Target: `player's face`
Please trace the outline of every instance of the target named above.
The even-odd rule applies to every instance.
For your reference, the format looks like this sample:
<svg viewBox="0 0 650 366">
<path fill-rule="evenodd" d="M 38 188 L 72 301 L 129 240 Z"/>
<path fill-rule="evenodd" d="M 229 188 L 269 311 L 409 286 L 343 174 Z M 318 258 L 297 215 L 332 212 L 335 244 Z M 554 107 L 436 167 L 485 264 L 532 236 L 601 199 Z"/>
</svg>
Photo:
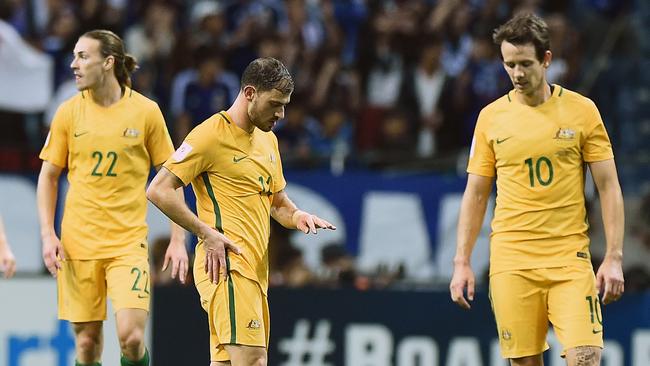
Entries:
<svg viewBox="0 0 650 366">
<path fill-rule="evenodd" d="M 80 90 L 92 89 L 101 83 L 106 73 L 107 59 L 103 57 L 100 51 L 100 41 L 91 38 L 81 37 L 76 44 L 73 53 L 74 58 L 70 66 L 74 74 L 77 88 Z"/>
<path fill-rule="evenodd" d="M 284 94 L 276 89 L 270 89 L 272 90 L 260 92 L 255 91 L 251 101 L 248 106 L 248 115 L 250 120 L 254 126 L 265 132 L 270 131 L 277 122 L 284 117 L 285 106 L 289 103 L 291 94 Z"/>
<path fill-rule="evenodd" d="M 504 41 L 501 45 L 501 51 L 503 58 L 503 65 L 511 80 L 515 89 L 519 92 L 525 95 L 532 95 L 541 89 L 546 82 L 545 77 L 545 70 L 550 62 L 551 55 L 550 51 L 547 51 L 542 62 L 537 59 L 534 45 L 531 43 L 521 45 L 517 45 Z"/>
</svg>

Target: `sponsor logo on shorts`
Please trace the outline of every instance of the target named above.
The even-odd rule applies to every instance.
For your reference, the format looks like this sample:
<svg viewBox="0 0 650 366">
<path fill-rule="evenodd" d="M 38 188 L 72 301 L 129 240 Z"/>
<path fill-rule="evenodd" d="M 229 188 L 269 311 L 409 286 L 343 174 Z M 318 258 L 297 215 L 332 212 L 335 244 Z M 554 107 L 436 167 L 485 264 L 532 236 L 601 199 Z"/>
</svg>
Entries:
<svg viewBox="0 0 650 366">
<path fill-rule="evenodd" d="M 260 328 L 261 326 L 261 324 L 259 320 L 256 320 L 254 319 L 250 321 L 246 327 L 246 328 L 255 330 Z"/>
<path fill-rule="evenodd" d="M 577 257 L 581 258 L 588 259 L 588 254 L 584 252 L 577 252 Z"/>
<path fill-rule="evenodd" d="M 506 341 L 507 341 L 511 340 L 512 336 L 511 332 L 507 329 L 502 329 L 501 334 L 502 339 Z"/>
</svg>

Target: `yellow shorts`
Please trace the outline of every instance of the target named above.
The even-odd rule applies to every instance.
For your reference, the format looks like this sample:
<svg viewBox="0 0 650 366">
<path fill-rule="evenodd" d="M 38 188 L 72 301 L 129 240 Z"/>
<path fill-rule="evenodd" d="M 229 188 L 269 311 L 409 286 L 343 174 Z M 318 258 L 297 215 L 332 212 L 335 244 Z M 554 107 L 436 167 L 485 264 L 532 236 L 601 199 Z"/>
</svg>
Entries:
<svg viewBox="0 0 650 366">
<path fill-rule="evenodd" d="M 62 260 L 62 267 L 57 276 L 58 298 L 58 318 L 74 322 L 102 321 L 106 319 L 107 294 L 111 301 L 115 312 L 121 309 L 129 308 L 142 309 L 149 312 L 150 292 L 150 270 L 147 256 L 126 256 L 114 258 L 93 260 Z"/>
<path fill-rule="evenodd" d="M 602 316 L 599 299 L 595 286 L 595 277 L 592 269 L 588 267 L 559 267 L 503 272 L 490 276 L 490 297 L 497 324 L 501 353 L 504 358 L 517 358 L 539 354 L 549 348 L 546 339 L 549 321 L 553 327 L 565 355 L 567 350 L 579 346 L 592 346 L 603 347 L 602 326 Z"/>
<path fill-rule="evenodd" d="M 197 250 L 194 267 L 194 276 L 197 289 L 199 293 L 202 307 L 208 314 L 210 337 L 210 347 L 211 361 L 229 361 L 230 357 L 224 347 L 226 345 L 242 345 L 268 348 L 269 336 L 269 311 L 267 299 L 257 282 L 245 277 L 238 272 L 228 270 L 230 276 L 224 281 L 221 277 L 218 284 L 213 284 L 208 278 L 204 268 L 204 251 Z"/>
</svg>

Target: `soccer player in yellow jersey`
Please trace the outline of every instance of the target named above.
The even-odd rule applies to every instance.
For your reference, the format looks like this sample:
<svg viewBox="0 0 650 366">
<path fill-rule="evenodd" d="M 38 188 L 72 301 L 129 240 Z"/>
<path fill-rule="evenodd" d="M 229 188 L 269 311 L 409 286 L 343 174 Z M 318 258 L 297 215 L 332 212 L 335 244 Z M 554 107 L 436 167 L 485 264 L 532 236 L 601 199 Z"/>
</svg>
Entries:
<svg viewBox="0 0 650 366">
<path fill-rule="evenodd" d="M 5 278 L 10 278 L 14 275 L 16 266 L 15 259 L 7 240 L 3 223 L 0 216 L 0 272 L 3 272 Z"/>
<path fill-rule="evenodd" d="M 335 229 L 329 222 L 298 209 L 284 191 L 285 185 L 276 136 L 270 131 L 277 121 L 284 117 L 284 108 L 289 102 L 293 87 L 292 78 L 283 64 L 274 58 L 260 58 L 250 63 L 242 75 L 240 91 L 233 105 L 227 110 L 215 114 L 194 129 L 153 180 L 147 191 L 147 197 L 168 216 L 177 223 L 198 236 L 199 242 L 196 248 L 194 275 L 202 306 L 208 314 L 212 366 L 262 366 L 267 364 L 267 349 L 269 338 L 269 312 L 267 302 L 268 274 L 268 243 L 271 217 L 287 228 L 298 229 L 306 233 L 316 233 L 318 228 Z M 196 195 L 198 216 L 194 215 L 175 194 L 174 190 L 191 182 Z"/>
<path fill-rule="evenodd" d="M 482 222 L 493 183 L 496 177 L 497 198 L 490 244 L 490 296 L 497 325 L 502 355 L 513 365 L 543 365 L 542 354 L 548 347 L 545 341 L 549 321 L 562 345 L 568 365 L 599 365 L 603 342 L 599 290 L 604 304 L 618 300 L 623 293 L 622 254 L 624 223 L 622 197 L 610 142 L 597 108 L 592 101 L 559 85 L 548 85 L 545 72 L 552 60 L 547 24 L 533 14 L 520 14 L 494 31 L 493 39 L 500 48 L 504 66 L 514 86 L 513 90 L 484 108 L 479 115 L 471 148 L 468 169 L 469 176 L 460 211 L 453 276 L 450 286 L 452 300 L 467 310 L 474 295 L 474 275 L 470 266 L 470 256 Z M 606 255 L 595 277 L 590 260 L 588 230 L 584 197 L 585 165 L 588 165 L 599 193 L 607 243 Z"/>
<path fill-rule="evenodd" d="M 173 147 L 161 111 L 155 103 L 130 88 L 130 73 L 136 68 L 136 61 L 125 52 L 122 40 L 111 31 L 93 30 L 81 36 L 75 46 L 71 66 L 80 92 L 60 106 L 53 120 L 50 132 L 40 155 L 43 162 L 38 181 L 37 195 L 45 266 L 57 280 L 59 318 L 70 320 L 74 331 L 76 348 L 76 365 L 99 365 L 103 346 L 102 321 L 106 319 L 106 297 L 110 297 L 115 313 L 118 337 L 122 354 L 121 365 L 149 365 L 149 356 L 144 343 L 144 331 L 149 309 L 150 283 L 147 236 L 145 187 L 152 165 L 158 167 L 173 153 Z M 188 258 L 182 229 L 172 223 L 172 236 L 165 263 L 171 262 L 173 275 L 178 274 L 183 283 L 188 267 Z M 67 167 L 69 186 L 64 209 L 60 241 L 55 232 L 53 223 L 60 174 Z"/>
</svg>

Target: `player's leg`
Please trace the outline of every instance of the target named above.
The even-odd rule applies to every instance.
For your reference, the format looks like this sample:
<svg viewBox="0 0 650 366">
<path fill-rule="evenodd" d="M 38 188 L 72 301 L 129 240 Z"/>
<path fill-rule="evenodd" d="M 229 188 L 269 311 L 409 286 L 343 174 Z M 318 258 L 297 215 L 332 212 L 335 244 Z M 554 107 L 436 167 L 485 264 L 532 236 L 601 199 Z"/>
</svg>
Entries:
<svg viewBox="0 0 650 366">
<path fill-rule="evenodd" d="M 553 277 L 554 283 L 549 292 L 549 317 L 559 341 L 563 347 L 563 354 L 566 358 L 567 364 L 571 366 L 576 365 L 584 366 L 599 365 L 603 340 L 602 314 L 598 295 L 595 285 L 595 277 L 590 264 L 583 267 L 566 267 L 553 269 Z"/>
<path fill-rule="evenodd" d="M 76 365 L 93 366 L 100 365 L 103 343 L 102 323 L 106 316 L 106 294 L 105 279 L 102 260 L 62 260 L 62 268 L 57 277 L 58 301 L 58 318 L 70 321 L 75 338 Z"/>
<path fill-rule="evenodd" d="M 71 323 L 75 337 L 76 363 L 77 366 L 98 365 L 102 355 L 103 342 L 102 321 L 94 321 L 90 322 Z"/>
<path fill-rule="evenodd" d="M 252 365 L 266 365 L 266 349 L 268 345 L 268 338 L 269 320 L 267 299 L 261 290 L 258 283 L 241 275 L 237 272 L 231 271 L 227 259 L 227 268 L 229 275 L 226 279 L 220 279 L 218 284 L 211 283 L 204 270 L 205 250 L 200 242 L 195 249 L 195 261 L 193 266 L 195 283 L 200 296 L 201 305 L 208 315 L 210 339 L 211 366 L 235 366 L 244 365 L 249 359 Z M 231 348 L 227 350 L 228 346 L 241 346 L 242 348 Z"/>
<path fill-rule="evenodd" d="M 511 366 L 543 366 L 543 358 L 541 353 L 537 355 L 518 358 L 511 358 L 510 361 Z"/>
<path fill-rule="evenodd" d="M 590 346 L 579 346 L 572 348 L 568 349 L 566 353 L 566 360 L 568 366 L 596 366 L 600 365 L 601 355 L 602 350 L 600 347 Z"/>
<path fill-rule="evenodd" d="M 226 345 L 224 346 L 230 357 L 231 366 L 267 366 L 267 352 L 265 347 L 248 346 L 238 345 Z"/>
<path fill-rule="evenodd" d="M 114 258 L 106 261 L 106 276 L 108 292 L 115 312 L 117 332 L 121 351 L 121 366 L 149 366 L 149 355 L 145 345 L 145 327 L 149 311 L 150 291 L 150 284 L 149 265 L 147 256 L 137 256 L 127 256 Z"/>
<path fill-rule="evenodd" d="M 490 276 L 490 298 L 498 330 L 499 340 L 502 357 L 510 359 L 511 364 L 519 366 L 536 366 L 541 365 L 541 354 L 549 347 L 546 343 L 546 336 L 548 328 L 548 322 L 546 304 L 547 293 L 543 276 L 536 270 L 524 270 L 498 273 Z"/>
<path fill-rule="evenodd" d="M 116 322 L 117 332 L 122 356 L 121 365 L 147 366 L 149 363 L 149 356 L 145 346 L 145 341 L 144 337 L 146 321 L 148 316 L 148 312 L 142 309 L 130 309 L 121 309 L 116 312 Z"/>
</svg>

